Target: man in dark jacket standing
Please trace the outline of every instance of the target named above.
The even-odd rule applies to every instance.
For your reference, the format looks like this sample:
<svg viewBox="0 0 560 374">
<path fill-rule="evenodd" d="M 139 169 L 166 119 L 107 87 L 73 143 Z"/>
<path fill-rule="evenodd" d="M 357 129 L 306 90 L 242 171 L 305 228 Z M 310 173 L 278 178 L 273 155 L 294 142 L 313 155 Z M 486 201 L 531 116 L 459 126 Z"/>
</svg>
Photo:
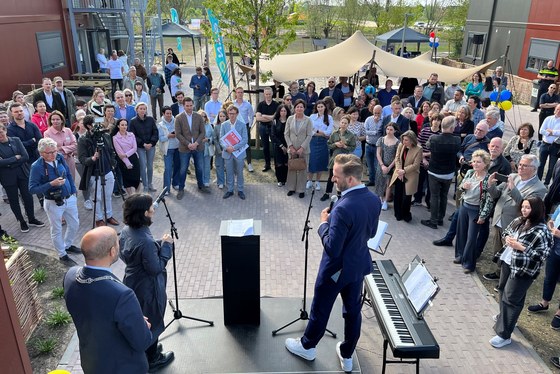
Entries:
<svg viewBox="0 0 560 374">
<path fill-rule="evenodd" d="M 453 134 L 455 126 L 455 117 L 445 117 L 442 122 L 442 134 L 433 135 L 429 140 L 428 144 L 430 151 L 430 160 L 428 170 L 428 178 L 431 196 L 430 215 L 430 220 L 421 220 L 421 224 L 436 230 L 438 225 L 442 225 L 446 213 L 447 201 L 447 197 L 452 180 L 455 174 L 456 166 L 456 155 L 459 151 L 461 146 L 461 139 Z"/>
<path fill-rule="evenodd" d="M 319 95 L 319 99 L 321 100 L 328 96 L 332 98 L 335 103 L 337 107 L 344 107 L 344 95 L 340 89 L 336 87 L 336 82 L 335 77 L 328 77 L 328 87 L 322 89 Z"/>
<path fill-rule="evenodd" d="M 71 315 L 78 333 L 81 364 L 84 373 L 117 373 L 126 374 L 147 373 L 148 363 L 145 352 L 152 340 L 149 321 L 145 320 L 138 301 L 133 291 L 122 283 L 111 271 L 110 266 L 118 260 L 119 245 L 116 231 L 108 226 L 89 231 L 84 236 L 80 245 L 87 264 L 83 267 L 72 267 L 64 276 L 64 295 L 67 308 Z"/>
<path fill-rule="evenodd" d="M 152 116 L 156 121 L 157 117 L 158 112 L 161 117 L 161 110 L 163 106 L 164 99 L 163 97 L 164 91 L 165 81 L 163 76 L 157 72 L 157 66 L 153 65 L 151 68 L 151 71 L 146 80 L 149 91 L 150 98 L 152 111 Z M 156 111 L 156 104 L 159 105 L 159 111 L 160 112 Z"/>
</svg>

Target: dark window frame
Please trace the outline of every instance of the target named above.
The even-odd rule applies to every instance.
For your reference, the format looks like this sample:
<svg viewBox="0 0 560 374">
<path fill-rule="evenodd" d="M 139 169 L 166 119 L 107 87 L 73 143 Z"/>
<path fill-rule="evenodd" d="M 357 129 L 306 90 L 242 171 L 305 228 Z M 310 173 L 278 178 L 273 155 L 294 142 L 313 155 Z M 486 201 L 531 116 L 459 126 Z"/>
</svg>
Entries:
<svg viewBox="0 0 560 374">
<path fill-rule="evenodd" d="M 38 51 L 41 64 L 42 74 L 47 73 L 62 68 L 66 66 L 66 59 L 63 40 L 62 31 L 50 31 L 48 32 L 36 32 L 36 38 Z M 52 46 L 56 47 L 57 52 L 52 50 Z M 53 55 L 59 58 L 52 58 Z"/>
</svg>

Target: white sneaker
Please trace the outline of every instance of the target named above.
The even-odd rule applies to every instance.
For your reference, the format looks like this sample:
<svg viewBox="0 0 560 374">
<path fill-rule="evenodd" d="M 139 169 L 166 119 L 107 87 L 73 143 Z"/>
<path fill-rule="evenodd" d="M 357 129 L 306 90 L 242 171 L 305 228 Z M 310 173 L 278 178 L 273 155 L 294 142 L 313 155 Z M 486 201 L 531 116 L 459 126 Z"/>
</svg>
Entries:
<svg viewBox="0 0 560 374">
<path fill-rule="evenodd" d="M 305 188 L 308 189 L 312 188 L 313 184 L 313 181 L 308 180 L 306 183 L 306 184 Z"/>
<path fill-rule="evenodd" d="M 224 185 L 223 184 L 219 184 L 218 187 L 219 189 L 223 189 L 224 187 Z"/>
<path fill-rule="evenodd" d="M 93 204 L 91 200 L 87 200 L 85 201 L 84 202 L 84 208 L 87 210 L 93 210 Z"/>
<path fill-rule="evenodd" d="M 352 358 L 343 358 L 340 351 L 340 347 L 342 343 L 342 342 L 339 341 L 336 346 L 336 352 L 338 357 L 340 361 L 341 367 L 344 372 L 351 372 L 353 367 L 353 363 Z"/>
<path fill-rule="evenodd" d="M 496 348 L 501 348 L 507 345 L 511 344 L 511 339 L 504 339 L 497 335 L 496 335 L 489 341 L 492 346 Z"/>
<path fill-rule="evenodd" d="M 321 189 L 320 183 L 321 182 L 317 181 L 315 183 L 315 189 L 316 191 L 320 191 Z"/>
<path fill-rule="evenodd" d="M 316 348 L 305 349 L 301 343 L 300 338 L 289 338 L 285 340 L 285 345 L 288 351 L 295 355 L 299 356 L 309 361 L 315 360 L 316 356 Z"/>
<path fill-rule="evenodd" d="M 383 200 L 382 205 L 381 209 L 384 211 L 387 211 L 388 209 L 388 205 L 386 201 L 384 201 Z"/>
<path fill-rule="evenodd" d="M 254 169 L 251 163 L 248 163 L 247 168 L 249 172 L 253 172 L 254 170 Z"/>
<path fill-rule="evenodd" d="M 499 314 L 497 314 L 493 316 L 492 319 L 494 322 L 497 322 Z"/>
</svg>

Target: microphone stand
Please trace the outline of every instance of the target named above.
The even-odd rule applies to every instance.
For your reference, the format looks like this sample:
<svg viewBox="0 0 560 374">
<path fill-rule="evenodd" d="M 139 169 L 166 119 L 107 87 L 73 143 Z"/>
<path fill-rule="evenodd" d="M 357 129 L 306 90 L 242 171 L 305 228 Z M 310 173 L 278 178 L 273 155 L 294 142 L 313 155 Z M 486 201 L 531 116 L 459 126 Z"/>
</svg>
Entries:
<svg viewBox="0 0 560 374">
<path fill-rule="evenodd" d="M 165 208 L 166 216 L 169 219 L 170 225 L 171 236 L 173 239 L 172 247 L 173 259 L 174 291 L 175 291 L 175 304 L 172 300 L 168 300 L 169 305 L 173 311 L 173 318 L 164 328 L 164 332 L 174 321 L 182 319 L 187 319 L 196 321 L 206 323 L 211 326 L 215 325 L 213 321 L 206 320 L 188 316 L 183 315 L 183 314 L 179 308 L 178 287 L 177 278 L 177 272 L 175 244 L 175 241 L 179 239 L 176 226 L 174 221 L 173 221 L 164 197 L 162 197 L 161 200 Z"/>
<path fill-rule="evenodd" d="M 302 308 L 300 309 L 300 313 L 299 317 L 292 321 L 286 324 L 278 329 L 272 331 L 272 335 L 275 336 L 279 332 L 289 326 L 301 320 L 305 321 L 309 320 L 309 315 L 306 309 L 307 280 L 308 262 L 309 235 L 309 231 L 313 228 L 309 226 L 310 221 L 309 218 L 313 200 L 315 192 L 315 188 L 312 188 L 311 198 L 309 204 L 306 218 L 303 230 L 302 236 L 302 240 L 305 244 L 304 276 L 303 293 Z M 326 327 L 326 332 L 330 333 L 335 339 L 338 336 L 333 332 Z"/>
</svg>

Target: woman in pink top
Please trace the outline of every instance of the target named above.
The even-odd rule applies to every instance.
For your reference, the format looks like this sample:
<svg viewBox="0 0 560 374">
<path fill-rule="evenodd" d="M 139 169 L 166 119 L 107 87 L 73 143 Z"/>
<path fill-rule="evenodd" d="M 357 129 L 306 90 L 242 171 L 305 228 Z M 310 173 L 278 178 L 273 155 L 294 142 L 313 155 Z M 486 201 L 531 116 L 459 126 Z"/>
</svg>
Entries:
<svg viewBox="0 0 560 374">
<path fill-rule="evenodd" d="M 49 127 L 48 122 L 49 114 L 47 111 L 46 104 L 40 100 L 35 103 L 35 110 L 36 112 L 32 115 L 31 120 L 39 129 L 43 136 L 48 127 Z"/>
<path fill-rule="evenodd" d="M 129 196 L 137 191 L 140 181 L 140 167 L 137 153 L 137 146 L 135 134 L 127 131 L 128 125 L 128 121 L 125 119 L 119 119 L 116 124 L 116 128 L 119 132 L 113 133 L 113 143 L 115 151 L 117 154 L 117 164 L 121 171 L 123 179 L 123 186 Z"/>
<path fill-rule="evenodd" d="M 65 128 L 65 119 L 62 113 L 56 110 L 49 115 L 48 122 L 49 128 L 44 133 L 44 137 L 53 139 L 57 144 L 57 150 L 64 158 L 70 170 L 73 179 L 75 180 L 76 169 L 74 155 L 77 151 L 77 142 L 75 137 L 70 128 Z"/>
</svg>

